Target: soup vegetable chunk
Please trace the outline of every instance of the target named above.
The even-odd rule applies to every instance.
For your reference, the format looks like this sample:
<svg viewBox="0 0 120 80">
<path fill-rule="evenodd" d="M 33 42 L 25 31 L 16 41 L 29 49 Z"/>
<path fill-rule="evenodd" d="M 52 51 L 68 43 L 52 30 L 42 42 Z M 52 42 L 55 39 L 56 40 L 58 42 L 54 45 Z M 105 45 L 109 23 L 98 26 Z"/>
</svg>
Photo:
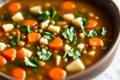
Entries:
<svg viewBox="0 0 120 80">
<path fill-rule="evenodd" d="M 80 1 L 76 1 L 60 0 L 61 1 L 53 0 L 18 0 L 10 0 L 10 1 L 4 4 L 0 9 L 0 71 L 5 74 L 13 77 L 17 79 L 18 80 L 61 80 L 73 74 L 84 71 L 85 70 L 92 65 L 102 57 L 103 57 L 106 52 L 109 48 L 111 42 L 112 28 L 108 18 L 106 14 L 102 10 L 95 7 L 85 2 Z"/>
</svg>

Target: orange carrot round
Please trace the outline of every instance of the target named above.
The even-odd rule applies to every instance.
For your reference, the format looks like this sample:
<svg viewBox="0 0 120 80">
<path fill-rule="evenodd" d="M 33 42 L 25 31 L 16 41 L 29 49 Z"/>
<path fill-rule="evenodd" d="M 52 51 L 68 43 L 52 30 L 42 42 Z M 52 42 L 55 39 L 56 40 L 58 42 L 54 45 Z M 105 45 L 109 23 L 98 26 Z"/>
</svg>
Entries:
<svg viewBox="0 0 120 80">
<path fill-rule="evenodd" d="M 7 60 L 2 56 L 0 56 L 0 66 L 2 66 L 6 64 L 7 62 Z"/>
<path fill-rule="evenodd" d="M 29 25 L 31 27 L 35 26 L 37 23 L 37 21 L 33 19 L 27 19 L 29 20 L 24 20 L 23 23 L 23 25 Z"/>
<path fill-rule="evenodd" d="M 64 77 L 65 79 L 66 73 L 62 68 L 55 67 L 57 68 L 54 68 L 50 69 L 49 74 L 50 78 L 54 80 L 62 80 Z"/>
<path fill-rule="evenodd" d="M 62 48 L 63 46 L 63 40 L 59 37 L 57 37 L 49 43 L 49 47 L 53 49 L 57 49 L 58 50 Z"/>
<path fill-rule="evenodd" d="M 100 47 L 104 45 L 103 40 L 99 38 L 90 38 L 89 41 L 90 46 L 96 46 Z"/>
<path fill-rule="evenodd" d="M 25 58 L 26 56 L 25 52 L 22 50 L 18 50 L 16 56 L 17 59 L 21 60 Z"/>
<path fill-rule="evenodd" d="M 14 70 L 13 68 L 12 75 L 12 76 L 18 80 L 24 80 L 26 76 L 26 73 L 24 69 L 20 68 L 15 68 Z"/>
<path fill-rule="evenodd" d="M 14 48 L 9 48 L 11 49 L 7 49 L 3 51 L 3 56 L 7 59 L 11 61 L 13 61 L 16 57 L 16 49 Z"/>
<path fill-rule="evenodd" d="M 8 8 L 9 12 L 14 13 L 18 12 L 18 10 L 19 12 L 21 8 L 21 4 L 18 2 L 14 2 L 12 3 L 8 6 Z"/>
<path fill-rule="evenodd" d="M 74 2 L 70 1 L 67 1 L 62 4 L 62 8 L 66 10 L 73 10 L 74 9 L 76 5 L 75 6 Z"/>
<path fill-rule="evenodd" d="M 28 42 L 31 43 L 37 42 L 40 38 L 41 37 L 40 33 L 31 33 L 27 35 Z"/>
<path fill-rule="evenodd" d="M 85 27 L 88 29 L 92 29 L 96 27 L 97 23 L 97 21 L 93 19 L 89 19 L 88 21 L 88 25 Z"/>
</svg>

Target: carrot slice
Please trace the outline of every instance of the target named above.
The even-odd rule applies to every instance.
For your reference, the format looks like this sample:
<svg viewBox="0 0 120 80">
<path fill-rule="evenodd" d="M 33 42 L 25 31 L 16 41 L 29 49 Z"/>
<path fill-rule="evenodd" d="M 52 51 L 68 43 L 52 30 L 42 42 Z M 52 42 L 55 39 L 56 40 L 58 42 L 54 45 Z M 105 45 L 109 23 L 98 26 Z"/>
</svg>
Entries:
<svg viewBox="0 0 120 80">
<path fill-rule="evenodd" d="M 55 68 L 50 69 L 49 74 L 50 78 L 54 80 L 62 80 L 64 77 L 65 79 L 66 73 L 62 68 L 55 67 Z"/>
<path fill-rule="evenodd" d="M 100 47 L 104 45 L 103 40 L 99 38 L 90 38 L 89 41 L 90 46 L 96 46 Z"/>
<path fill-rule="evenodd" d="M 8 8 L 9 12 L 14 13 L 18 12 L 18 10 L 19 12 L 21 8 L 21 4 L 18 2 L 14 2 L 12 3 L 8 6 Z"/>
<path fill-rule="evenodd" d="M 96 24 L 97 26 L 97 21 L 93 19 L 89 19 L 88 21 L 88 25 L 86 27 L 87 29 L 91 29 L 95 28 Z"/>
<path fill-rule="evenodd" d="M 59 37 L 57 37 L 49 43 L 49 47 L 53 49 L 57 49 L 57 50 L 61 49 L 63 45 L 63 40 Z"/>
<path fill-rule="evenodd" d="M 4 32 L 4 31 L 1 27 L 0 29 L 0 37 L 3 36 Z"/>
<path fill-rule="evenodd" d="M 29 25 L 31 27 L 35 26 L 37 23 L 37 21 L 33 19 L 27 19 L 29 20 L 24 20 L 23 23 L 23 25 Z"/>
<path fill-rule="evenodd" d="M 14 70 L 13 68 L 12 75 L 12 76 L 18 80 L 24 80 L 26 76 L 26 73 L 24 69 L 20 68 L 15 68 Z"/>
<path fill-rule="evenodd" d="M 16 49 L 12 48 L 8 49 L 3 51 L 3 56 L 7 59 L 11 61 L 13 61 L 16 57 Z"/>
<path fill-rule="evenodd" d="M 37 42 L 40 38 L 42 36 L 38 33 L 31 33 L 27 35 L 28 42 L 31 43 Z"/>
<path fill-rule="evenodd" d="M 6 64 L 7 62 L 7 60 L 2 56 L 0 56 L 0 66 L 2 66 Z"/>
<path fill-rule="evenodd" d="M 22 50 L 18 50 L 16 56 L 17 59 L 21 60 L 25 58 L 26 57 L 26 53 Z"/>
<path fill-rule="evenodd" d="M 71 1 L 67 1 L 62 4 L 62 8 L 66 10 L 73 10 L 74 9 L 76 5 Z"/>
</svg>

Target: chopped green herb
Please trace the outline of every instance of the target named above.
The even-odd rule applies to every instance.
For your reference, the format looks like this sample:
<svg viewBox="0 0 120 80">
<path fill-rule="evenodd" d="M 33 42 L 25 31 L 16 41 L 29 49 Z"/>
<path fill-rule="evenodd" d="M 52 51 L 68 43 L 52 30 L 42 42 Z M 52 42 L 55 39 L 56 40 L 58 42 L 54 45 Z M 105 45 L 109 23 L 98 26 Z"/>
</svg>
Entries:
<svg viewBox="0 0 120 80">
<path fill-rule="evenodd" d="M 55 15 L 54 18 L 55 21 L 59 21 L 63 19 L 62 18 L 60 15 Z"/>
<path fill-rule="evenodd" d="M 23 16 L 28 19 L 30 19 L 34 17 L 34 15 L 30 13 L 29 9 L 22 9 Z"/>
<path fill-rule="evenodd" d="M 64 59 L 68 54 L 68 56 L 73 58 L 74 59 L 78 59 L 81 55 L 81 51 L 79 50 L 77 50 L 74 48 L 71 49 L 66 51 L 63 57 Z"/>
<path fill-rule="evenodd" d="M 88 20 L 86 18 L 82 18 L 83 24 L 85 27 L 88 23 Z"/>
<path fill-rule="evenodd" d="M 42 50 L 37 51 L 37 55 L 39 56 L 39 59 L 44 60 L 49 60 L 50 56 L 51 58 L 52 53 L 49 51 L 48 51 L 44 48 L 40 49 Z"/>
<path fill-rule="evenodd" d="M 88 36 L 85 30 L 85 26 L 83 25 L 87 24 L 83 21 L 86 21 L 81 17 L 80 23 L 80 27 L 83 33 L 87 36 Z"/>
<path fill-rule="evenodd" d="M 17 45 L 18 41 L 20 40 L 20 36 L 17 36 L 13 37 L 12 41 L 11 39 L 9 43 L 12 47 Z"/>
<path fill-rule="evenodd" d="M 39 64 L 39 60 L 37 58 L 33 57 L 29 59 L 30 58 L 25 57 L 24 60 L 25 65 L 28 66 L 33 67 L 33 68 L 38 66 Z"/>
<path fill-rule="evenodd" d="M 49 19 L 50 19 L 50 15 L 49 17 L 50 13 L 49 11 L 45 11 L 43 14 L 43 21 L 45 21 Z"/>
<path fill-rule="evenodd" d="M 37 68 L 32 68 L 32 71 L 36 73 L 40 72 L 39 71 L 39 69 Z"/>
<path fill-rule="evenodd" d="M 9 13 L 5 13 L 1 15 L 1 19 L 4 20 L 10 20 L 11 18 L 11 14 Z"/>
<path fill-rule="evenodd" d="M 107 46 L 103 46 L 102 49 L 103 50 L 107 50 L 109 48 Z"/>
<path fill-rule="evenodd" d="M 43 31 L 42 34 L 42 36 L 50 41 L 51 40 L 55 37 L 54 36 L 52 33 L 45 31 Z"/>
<path fill-rule="evenodd" d="M 54 18 L 57 12 L 55 8 L 56 7 L 52 7 L 50 10 L 50 15 L 53 19 Z"/>
<path fill-rule="evenodd" d="M 12 24 L 14 25 L 14 28 L 19 28 L 21 26 L 17 23 Z"/>
<path fill-rule="evenodd" d="M 16 66 L 18 66 L 22 63 L 21 62 L 20 60 L 16 60 L 12 63 Z"/>
<path fill-rule="evenodd" d="M 76 11 L 75 16 L 78 17 L 87 18 L 87 15 L 85 13 L 77 12 Z"/>
<path fill-rule="evenodd" d="M 103 26 L 101 33 L 102 36 L 106 36 L 107 32 L 107 31 Z"/>
<path fill-rule="evenodd" d="M 32 28 L 31 30 L 30 26 L 27 25 L 20 28 L 21 33 L 26 34 L 28 34 L 32 32 Z"/>
<path fill-rule="evenodd" d="M 75 28 L 73 27 L 69 27 L 67 28 L 62 32 L 62 36 L 66 39 L 67 39 L 72 43 L 74 44 L 72 45 L 77 45 L 78 43 L 76 32 Z"/>
<path fill-rule="evenodd" d="M 89 30 L 88 37 L 94 37 L 98 35 L 96 31 L 94 30 Z"/>
</svg>

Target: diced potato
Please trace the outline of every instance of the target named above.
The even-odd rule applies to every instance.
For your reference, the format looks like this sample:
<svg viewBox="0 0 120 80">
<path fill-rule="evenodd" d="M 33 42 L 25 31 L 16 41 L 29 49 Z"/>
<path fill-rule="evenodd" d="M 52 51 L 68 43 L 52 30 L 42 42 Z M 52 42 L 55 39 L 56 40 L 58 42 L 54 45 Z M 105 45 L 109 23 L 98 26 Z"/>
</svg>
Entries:
<svg viewBox="0 0 120 80">
<path fill-rule="evenodd" d="M 41 44 L 47 45 L 48 44 L 48 40 L 46 38 L 42 37 L 41 36 L 40 43 Z"/>
<path fill-rule="evenodd" d="M 76 59 L 78 60 L 75 60 L 66 66 L 66 70 L 69 71 L 73 72 L 77 71 L 81 71 L 85 69 L 85 65 L 83 63 L 80 59 Z"/>
<path fill-rule="evenodd" d="M 46 21 L 40 23 L 40 27 L 43 29 L 47 28 L 50 22 L 50 20 L 46 20 Z"/>
<path fill-rule="evenodd" d="M 13 28 L 14 30 L 14 28 L 13 24 L 5 24 L 3 25 L 2 26 L 3 30 L 6 32 L 11 31 Z"/>
<path fill-rule="evenodd" d="M 16 13 L 13 17 L 12 15 L 12 20 L 15 22 L 19 22 L 24 20 L 24 18 L 21 12 Z"/>
<path fill-rule="evenodd" d="M 65 21 L 59 21 L 56 23 L 58 26 L 62 26 L 67 24 L 67 22 Z"/>
<path fill-rule="evenodd" d="M 85 45 L 84 43 L 81 43 L 77 45 L 77 48 L 82 51 L 84 49 Z"/>
<path fill-rule="evenodd" d="M 75 19 L 71 22 L 74 24 L 74 25 L 79 27 L 80 26 L 82 21 L 82 17 L 79 17 Z"/>
<path fill-rule="evenodd" d="M 25 48 L 22 48 L 22 49 L 25 53 L 27 57 L 31 57 L 32 53 L 33 52 Z"/>
<path fill-rule="evenodd" d="M 79 35 L 83 40 L 85 38 L 85 34 L 84 33 L 80 33 Z"/>
<path fill-rule="evenodd" d="M 64 45 L 64 50 L 66 51 L 71 49 L 71 46 L 67 44 Z"/>
<path fill-rule="evenodd" d="M 65 21 L 71 21 L 75 19 L 73 18 L 75 18 L 73 14 L 65 14 L 64 16 L 63 14 L 63 19 L 67 20 Z"/>
<path fill-rule="evenodd" d="M 34 14 L 38 14 L 41 9 L 41 6 L 35 6 L 30 8 L 30 12 Z"/>
<path fill-rule="evenodd" d="M 2 42 L 0 42 L 0 51 L 2 51 L 6 48 L 6 44 Z"/>
<path fill-rule="evenodd" d="M 48 28 L 48 30 L 54 33 L 59 33 L 61 28 L 58 26 L 50 25 Z"/>
<path fill-rule="evenodd" d="M 96 52 L 93 50 L 87 53 L 91 56 L 94 56 Z"/>
<path fill-rule="evenodd" d="M 59 66 L 61 61 L 61 57 L 62 56 L 58 55 L 56 57 L 56 65 Z"/>
</svg>

